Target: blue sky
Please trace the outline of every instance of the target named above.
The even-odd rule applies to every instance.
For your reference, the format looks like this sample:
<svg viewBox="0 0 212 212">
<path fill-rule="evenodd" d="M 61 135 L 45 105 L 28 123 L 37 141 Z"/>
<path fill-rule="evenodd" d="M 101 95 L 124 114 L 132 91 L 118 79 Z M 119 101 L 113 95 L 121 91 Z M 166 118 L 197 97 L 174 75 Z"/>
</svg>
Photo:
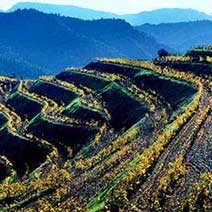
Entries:
<svg viewBox="0 0 212 212">
<path fill-rule="evenodd" d="M 212 0 L 35 0 L 32 2 L 52 3 L 56 4 L 75 5 L 84 7 L 89 8 L 112 12 L 121 14 L 126 13 L 131 13 L 140 12 L 146 10 L 150 10 L 160 8 L 168 8 L 172 7 L 177 8 L 191 8 L 195 9 L 209 13 L 212 13 Z M 25 2 L 28 0 L 0 0 L 0 8 L 3 9 L 7 9 L 17 2 Z"/>
</svg>

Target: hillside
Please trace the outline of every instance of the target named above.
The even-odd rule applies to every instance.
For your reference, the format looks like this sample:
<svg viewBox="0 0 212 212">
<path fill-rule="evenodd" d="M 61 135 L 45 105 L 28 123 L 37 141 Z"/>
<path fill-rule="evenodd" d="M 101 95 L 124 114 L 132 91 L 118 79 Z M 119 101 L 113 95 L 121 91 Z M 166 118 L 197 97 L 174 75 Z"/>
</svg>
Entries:
<svg viewBox="0 0 212 212">
<path fill-rule="evenodd" d="M 212 152 L 211 139 L 212 128 L 211 124 L 212 116 L 211 109 L 212 101 L 211 60 L 211 48 L 197 49 L 190 56 L 182 57 L 171 56 L 159 58 L 153 62 L 125 59 L 98 59 L 89 63 L 84 69 L 74 68 L 69 68 L 52 76 L 43 76 L 36 80 L 17 80 L 13 78 L 0 77 L 0 183 L 0 211 L 74 211 L 79 212 L 116 211 L 188 211 L 192 208 L 209 211 L 211 207 L 212 166 L 211 161 Z M 197 65 L 208 72 L 195 71 Z M 178 64 L 178 68 L 173 69 L 172 64 Z M 188 69 L 188 62 L 193 68 Z M 207 55 L 202 59 L 202 54 Z"/>
<path fill-rule="evenodd" d="M 0 32 L 1 36 L 0 45 L 0 56 L 6 58 L 13 58 L 13 55 L 18 55 L 17 61 L 11 61 L 11 63 L 3 61 L 0 67 L 4 69 L 0 73 L 2 74 L 14 72 L 19 77 L 35 78 L 43 74 L 55 74 L 57 70 L 62 70 L 69 65 L 78 66 L 83 66 L 91 60 L 98 56 L 105 57 L 125 57 L 142 59 L 147 59 L 155 57 L 158 49 L 164 47 L 164 45 L 158 44 L 153 38 L 142 32 L 139 32 L 123 20 L 105 19 L 93 21 L 84 21 L 79 19 L 64 17 L 42 13 L 35 10 L 19 10 L 12 13 L 0 13 Z M 29 70 L 26 73 L 26 64 L 30 64 L 34 67 L 39 67 L 40 73 L 36 72 L 28 66 Z M 25 67 L 20 71 L 17 66 L 13 71 L 12 67 L 19 62 L 20 67 Z M 23 60 L 25 64 L 21 64 Z"/>
<path fill-rule="evenodd" d="M 182 53 L 186 51 L 188 49 L 190 49 L 199 45 L 207 45 L 212 43 L 212 21 L 196 21 L 194 22 L 190 22 L 186 23 L 186 22 L 181 23 L 163 24 L 155 25 L 145 24 L 138 27 L 136 27 L 136 29 L 149 34 L 155 38 L 158 42 L 163 43 L 164 43 L 171 48 L 175 49 L 176 52 Z"/>
<path fill-rule="evenodd" d="M 50 71 L 43 67 L 40 67 L 36 65 L 31 64 L 30 62 L 25 59 L 24 59 L 18 55 L 11 52 L 7 52 L 3 51 L 5 52 L 1 52 L 0 57 L 0 71 L 1 75 L 5 75 L 10 76 L 22 78 L 21 77 L 31 78 L 33 77 L 35 78 L 45 74 L 46 74 L 48 70 L 50 73 Z"/>
<path fill-rule="evenodd" d="M 136 26 L 141 25 L 146 23 L 153 24 L 167 23 L 186 22 L 201 20 L 212 20 L 212 16 L 205 13 L 190 9 L 168 8 L 149 11 L 145 11 L 138 13 L 132 14 L 128 14 L 120 15 L 107 12 L 100 11 L 88 9 L 80 7 L 74 6 L 62 5 L 48 4 L 28 2 L 20 2 L 11 7 L 7 12 L 13 12 L 18 9 L 35 9 L 47 13 L 52 13 L 59 14 L 65 16 L 73 17 L 82 19 L 86 20 L 90 20 L 104 18 L 118 18 L 123 19 L 132 25 Z"/>
</svg>

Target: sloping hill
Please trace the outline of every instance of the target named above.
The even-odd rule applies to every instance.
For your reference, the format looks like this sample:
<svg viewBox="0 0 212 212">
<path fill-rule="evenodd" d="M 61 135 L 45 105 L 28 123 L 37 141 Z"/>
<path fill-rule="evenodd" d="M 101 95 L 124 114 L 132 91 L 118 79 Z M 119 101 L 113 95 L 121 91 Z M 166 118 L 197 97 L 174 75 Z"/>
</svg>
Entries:
<svg viewBox="0 0 212 212">
<path fill-rule="evenodd" d="M 212 21 L 194 21 L 196 22 L 191 22 L 185 23 L 187 22 L 178 23 L 162 24 L 156 25 L 146 24 L 136 27 L 136 29 L 141 30 L 139 31 L 145 32 L 153 36 L 158 42 L 165 43 L 176 51 L 181 53 L 186 51 L 186 50 L 190 49 L 199 45 L 204 45 L 211 44 L 212 42 Z"/>
<path fill-rule="evenodd" d="M 212 166 L 211 161 L 212 152 L 211 137 L 212 127 L 211 100 L 212 86 L 211 75 L 197 75 L 193 69 L 184 71 L 170 68 L 170 63 L 174 61 L 180 63 L 184 66 L 184 61 L 196 64 L 192 57 L 170 56 L 158 59 L 158 66 L 147 61 L 124 59 L 98 59 L 88 64 L 85 69 L 73 68 L 68 68 L 54 76 L 43 76 L 36 80 L 17 80 L 13 78 L 0 77 L 0 207 L 0 211 L 74 211 L 78 212 L 119 211 L 189 211 L 189 208 L 210 211 L 211 205 Z M 204 61 L 199 57 L 198 64 L 204 64 L 209 68 L 212 60 Z M 211 51 L 210 46 L 204 54 L 210 55 Z M 159 62 L 166 62 L 166 67 L 162 66 Z M 197 49 L 202 53 L 204 49 Z"/>
<path fill-rule="evenodd" d="M 151 37 L 145 33 L 139 32 L 123 20 L 105 19 L 93 21 L 83 21 L 83 20 L 42 13 L 35 10 L 19 10 L 13 13 L 0 13 L 0 32 L 1 36 L 0 47 L 0 54 L 2 58 L 7 58 L 7 55 L 18 55 L 17 62 L 11 61 L 11 67 L 9 65 L 9 61 L 3 61 L 0 67 L 5 68 L 4 72 L 0 72 L 1 74 L 10 72 L 11 68 L 15 64 L 25 62 L 22 66 L 26 66 L 30 71 L 25 73 L 26 68 L 24 68 L 22 73 L 18 73 L 16 67 L 14 71 L 18 76 L 29 77 L 36 77 L 40 74 L 34 71 L 36 68 L 30 68 L 30 64 L 35 67 L 40 67 L 41 75 L 44 71 L 49 74 L 53 74 L 58 70 L 62 70 L 69 65 L 78 66 L 83 66 L 95 57 L 111 57 L 148 58 L 156 56 L 158 49 L 165 46 L 159 44 Z"/>
</svg>

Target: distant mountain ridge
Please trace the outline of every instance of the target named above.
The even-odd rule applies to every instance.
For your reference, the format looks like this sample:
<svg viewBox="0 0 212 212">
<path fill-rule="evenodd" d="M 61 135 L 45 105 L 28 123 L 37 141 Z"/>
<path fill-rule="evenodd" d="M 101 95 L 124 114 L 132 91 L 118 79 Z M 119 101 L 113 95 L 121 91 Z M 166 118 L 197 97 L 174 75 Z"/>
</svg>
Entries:
<svg viewBox="0 0 212 212">
<path fill-rule="evenodd" d="M 133 25 L 139 25 L 147 23 L 152 24 L 170 23 L 187 22 L 201 20 L 212 20 L 212 16 L 202 12 L 196 11 L 198 10 L 188 9 L 170 8 L 164 9 L 159 9 L 151 11 L 143 12 L 136 14 L 123 15 L 122 18 L 123 18 L 127 21 Z"/>
<path fill-rule="evenodd" d="M 150 36 L 145 33 L 138 31 L 124 20 L 118 19 L 104 19 L 92 21 L 85 21 L 79 19 L 44 13 L 31 9 L 29 10 L 18 10 L 12 13 L 0 13 L 0 55 L 3 58 L 0 63 L 0 74 L 7 74 L 15 72 L 20 77 L 35 78 L 42 74 L 53 74 L 69 66 L 84 66 L 90 61 L 97 57 L 119 57 L 143 59 L 150 59 L 156 56 L 158 49 L 168 47 L 158 43 Z M 27 69 L 32 70 L 34 71 L 27 71 Z M 8 60 L 4 58 L 12 58 Z"/>
<path fill-rule="evenodd" d="M 197 21 L 193 22 L 189 22 L 173 23 L 154 25 L 150 24 L 145 24 L 138 27 L 136 27 L 136 29 L 149 34 L 155 38 L 158 42 L 163 43 L 176 50 L 176 52 L 183 53 L 187 50 L 197 46 L 200 45 L 207 45 L 212 43 L 212 21 Z"/>
<path fill-rule="evenodd" d="M 18 9 L 34 9 L 38 10 L 42 12 L 54 14 L 59 14 L 64 16 L 78 18 L 88 20 L 104 18 L 112 18 L 116 16 L 116 14 L 111 13 L 107 12 L 94 10 L 80 7 L 76 6 L 66 5 L 48 4 L 42 3 L 24 2 L 20 2 L 11 7 L 8 11 L 9 12 L 13 12 Z"/>
<path fill-rule="evenodd" d="M 147 23 L 154 24 L 167 23 L 186 22 L 200 20 L 212 20 L 212 16 L 205 13 L 190 9 L 183 9 L 173 8 L 161 9 L 150 11 L 146 11 L 139 13 L 135 14 L 131 14 L 119 15 L 112 13 L 100 11 L 90 9 L 74 6 L 62 5 L 46 4 L 40 3 L 22 2 L 16 4 L 7 11 L 12 12 L 18 9 L 36 9 L 42 12 L 49 13 L 54 13 L 66 16 L 71 17 L 90 20 L 104 18 L 120 18 L 135 26 L 140 25 Z"/>
</svg>

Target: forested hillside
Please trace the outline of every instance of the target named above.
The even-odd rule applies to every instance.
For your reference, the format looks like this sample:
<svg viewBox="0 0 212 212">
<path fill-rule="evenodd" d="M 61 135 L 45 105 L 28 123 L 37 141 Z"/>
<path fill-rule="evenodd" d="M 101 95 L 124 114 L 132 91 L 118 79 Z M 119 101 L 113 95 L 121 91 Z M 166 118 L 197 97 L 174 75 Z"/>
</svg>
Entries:
<svg viewBox="0 0 212 212">
<path fill-rule="evenodd" d="M 154 25 L 148 24 L 142 25 L 135 28 L 143 32 L 145 32 L 149 34 L 155 38 L 158 42 L 163 43 L 174 49 L 176 52 L 181 53 L 185 53 L 186 50 L 191 49 L 199 45 L 207 45 L 212 43 L 212 21 L 196 21 L 194 22 L 189 22 L 175 23 Z"/>
<path fill-rule="evenodd" d="M 61 70 L 70 65 L 77 66 L 82 66 L 96 57 L 121 57 L 150 59 L 157 55 L 157 49 L 164 47 L 164 45 L 158 44 L 153 38 L 142 32 L 139 32 L 123 20 L 106 19 L 102 19 L 94 21 L 83 21 L 83 20 L 42 13 L 35 10 L 19 10 L 12 13 L 0 13 L 0 32 L 1 36 L 0 45 L 1 64 L 0 65 L 1 69 L 0 74 L 10 74 L 14 72 L 18 77 L 34 78 L 44 73 L 53 75 L 56 71 Z M 14 55 L 17 55 L 14 60 Z"/>
</svg>

